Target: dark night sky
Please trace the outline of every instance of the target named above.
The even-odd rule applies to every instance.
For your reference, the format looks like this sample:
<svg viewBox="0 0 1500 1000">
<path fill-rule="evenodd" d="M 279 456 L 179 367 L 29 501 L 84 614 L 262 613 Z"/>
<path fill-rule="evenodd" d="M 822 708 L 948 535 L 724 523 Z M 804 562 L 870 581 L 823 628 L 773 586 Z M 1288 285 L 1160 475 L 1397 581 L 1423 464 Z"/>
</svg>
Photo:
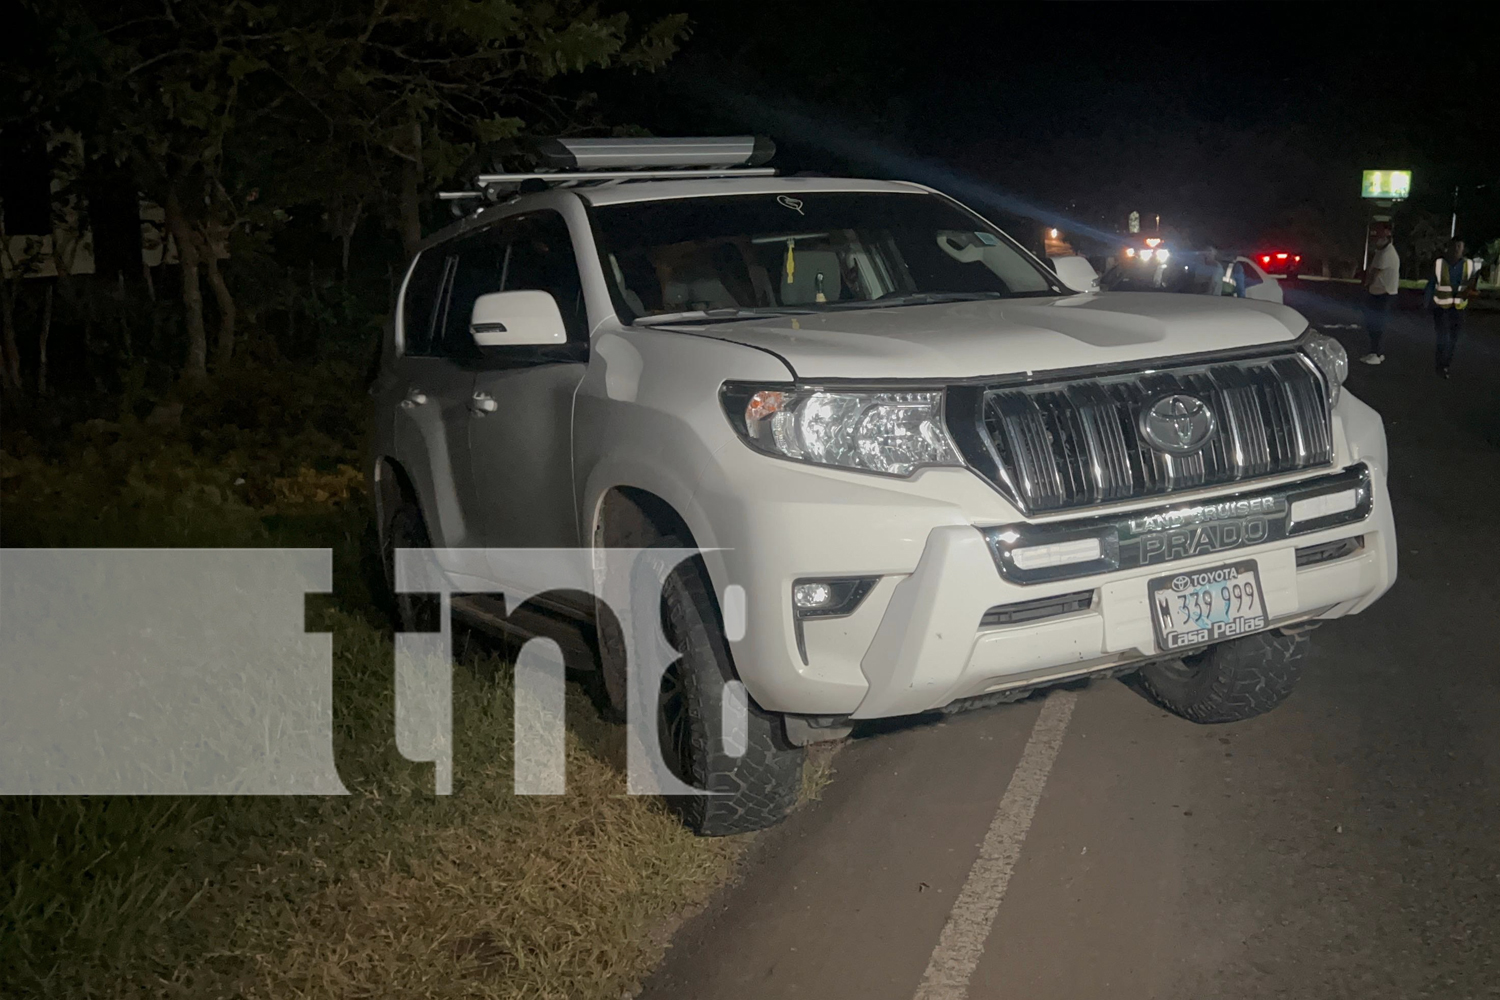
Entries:
<svg viewBox="0 0 1500 1000">
<path fill-rule="evenodd" d="M 1445 228 L 1454 184 L 1491 186 L 1463 192 L 1459 227 L 1472 241 L 1500 236 L 1500 113 L 1496 113 L 1494 69 L 1473 42 L 1497 20 L 1471 6 L 1467 28 L 1382 6 L 1224 3 L 1162 4 L 836 3 L 691 4 L 695 34 L 671 70 L 621 96 L 620 111 L 660 133 L 759 131 L 779 140 L 782 168 L 912 176 L 911 155 L 959 169 L 1005 195 L 1113 230 L 1132 207 L 1203 237 L 1238 243 L 1283 237 L 1347 252 L 1363 231 L 1357 181 L 1363 167 L 1414 169 L 1413 197 L 1397 217 L 1398 229 L 1426 211 Z M 631 4 L 637 16 L 682 5 Z"/>
</svg>

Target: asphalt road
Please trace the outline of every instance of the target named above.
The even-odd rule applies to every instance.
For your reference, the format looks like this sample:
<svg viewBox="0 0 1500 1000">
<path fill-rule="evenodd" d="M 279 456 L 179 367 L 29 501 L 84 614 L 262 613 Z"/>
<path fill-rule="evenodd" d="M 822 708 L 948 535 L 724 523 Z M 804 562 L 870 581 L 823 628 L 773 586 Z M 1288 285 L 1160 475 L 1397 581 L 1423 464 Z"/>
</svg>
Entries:
<svg viewBox="0 0 1500 1000">
<path fill-rule="evenodd" d="M 1307 673 L 1291 700 L 1267 716 L 1241 724 L 1205 728 L 1168 716 L 1117 680 L 847 742 L 835 759 L 836 775 L 822 798 L 755 843 L 741 880 L 683 927 L 643 995 L 652 998 L 814 997 L 907 1000 L 914 998 L 1337 998 L 1500 997 L 1500 451 L 1500 313 L 1473 313 L 1451 382 L 1434 377 L 1430 326 L 1420 313 L 1398 312 L 1381 368 L 1356 365 L 1347 387 L 1379 408 L 1387 420 L 1400 551 L 1400 580 L 1372 611 L 1319 628 Z M 1326 291 L 1293 291 L 1288 300 L 1324 323 L 1356 322 Z M 1358 330 L 1336 329 L 1354 357 L 1366 350 Z"/>
</svg>

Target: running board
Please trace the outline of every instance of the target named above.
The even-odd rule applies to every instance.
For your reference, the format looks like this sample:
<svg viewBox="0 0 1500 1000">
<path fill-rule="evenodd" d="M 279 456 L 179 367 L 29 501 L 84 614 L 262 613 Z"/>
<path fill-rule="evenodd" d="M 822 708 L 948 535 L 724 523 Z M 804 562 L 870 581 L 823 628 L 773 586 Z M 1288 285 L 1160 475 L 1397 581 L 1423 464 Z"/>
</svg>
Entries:
<svg viewBox="0 0 1500 1000">
<path fill-rule="evenodd" d="M 452 609 L 455 615 L 478 630 L 522 642 L 535 636 L 557 641 L 571 669 L 596 669 L 598 661 L 592 623 L 575 609 L 553 602 L 534 599 L 513 612 L 506 614 L 504 602 L 497 598 L 480 595 L 452 597 Z"/>
</svg>

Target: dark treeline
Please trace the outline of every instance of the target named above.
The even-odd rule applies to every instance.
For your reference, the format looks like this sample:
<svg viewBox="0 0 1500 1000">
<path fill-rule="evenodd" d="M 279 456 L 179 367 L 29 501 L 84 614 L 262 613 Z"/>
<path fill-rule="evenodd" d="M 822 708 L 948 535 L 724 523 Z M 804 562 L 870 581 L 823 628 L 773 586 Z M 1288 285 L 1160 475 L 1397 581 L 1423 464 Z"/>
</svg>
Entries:
<svg viewBox="0 0 1500 1000">
<path fill-rule="evenodd" d="M 595 93 L 612 80 L 659 69 L 687 36 L 687 17 L 670 13 L 641 19 L 572 1 L 542 5 L 486 0 L 391 0 L 356 6 L 325 0 L 275 6 L 213 0 L 167 0 L 162 4 L 23 0 L 3 43 L 0 84 L 0 377 L 9 427 L 59 427 L 112 407 L 152 412 L 166 399 L 210 391 L 219 374 L 237 364 L 356 356 L 369 350 L 409 253 L 425 234 L 449 219 L 434 193 L 499 160 L 516 163 L 528 135 L 611 131 Z"/>
</svg>

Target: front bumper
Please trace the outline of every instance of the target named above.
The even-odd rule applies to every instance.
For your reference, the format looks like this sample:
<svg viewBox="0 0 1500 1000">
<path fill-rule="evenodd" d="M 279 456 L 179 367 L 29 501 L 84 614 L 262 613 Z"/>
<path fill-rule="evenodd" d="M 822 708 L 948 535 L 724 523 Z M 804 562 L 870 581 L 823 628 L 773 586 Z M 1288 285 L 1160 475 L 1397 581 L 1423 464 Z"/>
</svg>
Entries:
<svg viewBox="0 0 1500 1000">
<path fill-rule="evenodd" d="M 851 716 L 870 719 L 936 709 L 958 699 L 1045 683 L 1159 657 L 1147 599 L 1147 582 L 1165 572 L 1190 571 L 1248 558 L 1257 561 L 1271 625 L 1281 627 L 1304 620 L 1334 618 L 1362 610 L 1387 590 L 1396 576 L 1394 528 L 1383 478 L 1366 464 L 1344 471 L 1205 505 L 1173 505 L 1106 518 L 1053 523 L 1036 533 L 1043 537 L 1107 534 L 1113 541 L 1133 530 L 1123 547 L 1106 545 L 1103 572 L 1051 570 L 1047 581 L 1027 584 L 996 571 L 1008 565 L 1006 544 L 986 544 L 1011 531 L 941 528 L 932 532 L 916 571 L 896 586 L 860 666 L 869 688 Z M 1088 607 L 1047 618 L 985 628 L 980 622 L 996 606 L 1078 594 Z M 1358 503 L 1347 511 L 1298 524 L 1291 516 L 1298 500 L 1355 489 Z M 1179 511 L 1252 509 L 1249 517 L 1208 519 L 1183 527 L 1171 517 Z M 1327 543 L 1358 537 L 1360 544 L 1334 558 L 1299 566 L 1298 553 L 1326 552 Z M 1242 535 L 1227 542 L 1207 529 L 1258 524 L 1267 541 L 1247 545 Z M 1164 528 L 1149 533 L 1138 530 L 1153 519 Z"/>
<path fill-rule="evenodd" d="M 1382 461 L 1378 460 L 1352 463 L 1340 472 L 1306 477 L 1237 494 L 1128 510 L 1115 518 L 1073 518 L 1037 524 L 1016 523 L 1013 512 L 996 509 L 989 519 L 972 504 L 949 506 L 910 494 L 902 507 L 886 491 L 878 504 L 800 505 L 795 515 L 774 517 L 783 534 L 798 528 L 786 548 L 705 552 L 716 581 L 742 582 L 751 597 L 746 634 L 732 645 L 739 673 L 751 695 L 766 709 L 794 714 L 875 718 L 921 713 L 967 697 L 1046 684 L 1159 657 L 1147 602 L 1147 582 L 1167 571 L 1192 570 L 1245 559 L 1257 561 L 1272 626 L 1358 613 L 1384 593 L 1396 579 L 1396 544 Z M 1006 570 L 1005 546 L 995 539 L 1007 526 L 1024 530 L 1028 543 L 1117 527 L 1110 561 L 1037 578 Z M 795 577 L 839 574 L 880 576 L 866 598 L 849 617 L 796 622 L 787 595 Z M 1222 530 L 1243 499 L 1266 526 L 1266 533 L 1195 547 L 1159 541 L 1146 525 L 1173 527 L 1170 521 L 1149 521 L 1188 508 L 1218 510 L 1209 523 Z M 1355 509 L 1299 525 L 1290 522 L 1294 501 L 1352 484 L 1360 491 Z M 1010 623 L 996 609 L 1066 596 L 1087 596 L 1059 615 Z M 1298 551 L 1356 537 L 1360 546 L 1331 559 L 1298 567 Z M 768 524 L 746 527 L 748 537 L 775 537 Z M 748 513 L 768 510 L 762 499 L 739 509 Z M 838 521 L 815 516 L 836 509 Z M 852 553 L 849 538 L 866 540 Z"/>
</svg>

